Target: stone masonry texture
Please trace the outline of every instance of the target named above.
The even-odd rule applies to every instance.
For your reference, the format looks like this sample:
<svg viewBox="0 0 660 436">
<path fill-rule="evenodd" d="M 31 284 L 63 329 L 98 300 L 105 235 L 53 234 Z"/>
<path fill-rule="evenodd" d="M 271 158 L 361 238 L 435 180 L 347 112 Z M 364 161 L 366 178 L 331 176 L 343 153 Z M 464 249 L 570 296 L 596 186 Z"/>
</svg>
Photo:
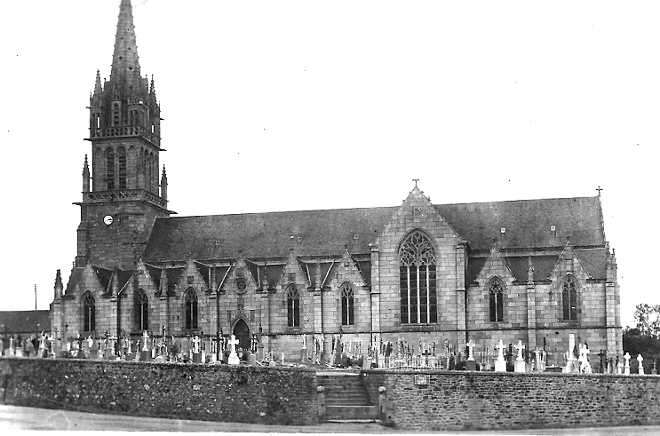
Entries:
<svg viewBox="0 0 660 436">
<path fill-rule="evenodd" d="M 244 422 L 270 424 L 312 425 L 317 423 L 316 377 L 313 371 L 295 368 L 280 369 L 272 368 L 213 366 L 185 364 L 93 361 L 66 359 L 18 359 L 2 358 L 0 363 L 11 367 L 5 402 L 14 405 L 127 415 L 225 422 Z"/>
<path fill-rule="evenodd" d="M 594 374 L 587 375 L 552 373 L 527 374 L 513 373 L 450 372 L 442 371 L 427 372 L 413 371 L 370 370 L 363 372 L 363 378 L 372 398 L 378 398 L 378 388 L 385 385 L 389 419 L 395 427 L 406 431 L 477 430 L 512 429 L 563 427 L 567 428 L 636 425 L 660 425 L 660 376 L 625 376 Z M 428 385 L 415 385 L 415 375 L 429 374 L 430 381 Z"/>
</svg>

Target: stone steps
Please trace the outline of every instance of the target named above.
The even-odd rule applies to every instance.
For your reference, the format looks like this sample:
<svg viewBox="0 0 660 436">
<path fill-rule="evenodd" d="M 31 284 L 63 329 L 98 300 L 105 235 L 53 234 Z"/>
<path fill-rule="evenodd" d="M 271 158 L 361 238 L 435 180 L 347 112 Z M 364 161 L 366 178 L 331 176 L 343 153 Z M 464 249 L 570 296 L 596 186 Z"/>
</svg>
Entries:
<svg viewBox="0 0 660 436">
<path fill-rule="evenodd" d="M 317 384 L 325 388 L 326 420 L 338 422 L 340 421 L 361 422 L 373 422 L 378 416 L 378 412 L 377 407 L 371 402 L 360 376 L 356 373 L 317 373 Z"/>
</svg>

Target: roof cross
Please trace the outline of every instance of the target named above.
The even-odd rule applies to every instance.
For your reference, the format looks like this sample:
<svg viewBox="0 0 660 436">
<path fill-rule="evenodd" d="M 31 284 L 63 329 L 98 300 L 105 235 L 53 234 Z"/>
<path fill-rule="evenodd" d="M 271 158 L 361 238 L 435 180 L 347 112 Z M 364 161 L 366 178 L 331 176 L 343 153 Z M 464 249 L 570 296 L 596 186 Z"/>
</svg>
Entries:
<svg viewBox="0 0 660 436">
<path fill-rule="evenodd" d="M 418 181 L 421 180 L 416 178 L 411 180 L 415 183 L 415 188 L 417 188 Z"/>
<path fill-rule="evenodd" d="M 598 191 L 598 196 L 600 197 L 601 195 L 601 191 L 604 189 L 599 186 L 598 187 L 596 190 Z"/>
</svg>

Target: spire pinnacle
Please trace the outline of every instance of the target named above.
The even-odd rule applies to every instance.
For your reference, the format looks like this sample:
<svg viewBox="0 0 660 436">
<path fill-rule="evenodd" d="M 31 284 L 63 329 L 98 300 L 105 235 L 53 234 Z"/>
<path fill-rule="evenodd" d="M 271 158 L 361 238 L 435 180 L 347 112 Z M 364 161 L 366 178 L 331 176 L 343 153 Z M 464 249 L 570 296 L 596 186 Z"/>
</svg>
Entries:
<svg viewBox="0 0 660 436">
<path fill-rule="evenodd" d="M 140 79 L 140 70 L 135 31 L 133 20 L 132 8 L 130 0 L 122 0 L 120 5 L 112 66 L 110 80 L 115 79 L 125 83 L 129 88 L 137 83 Z"/>
</svg>

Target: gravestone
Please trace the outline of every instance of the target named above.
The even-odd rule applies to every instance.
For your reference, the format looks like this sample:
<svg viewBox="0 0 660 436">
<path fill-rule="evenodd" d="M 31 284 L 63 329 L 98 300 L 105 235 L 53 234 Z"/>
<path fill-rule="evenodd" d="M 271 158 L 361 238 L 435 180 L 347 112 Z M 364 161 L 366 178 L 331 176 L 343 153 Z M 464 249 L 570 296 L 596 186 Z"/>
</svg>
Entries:
<svg viewBox="0 0 660 436">
<path fill-rule="evenodd" d="M 575 334 L 569 334 L 569 346 L 568 351 L 566 354 L 566 358 L 567 362 L 565 367 L 564 372 L 569 373 L 575 372 L 578 368 L 577 362 L 575 358 Z"/>
<path fill-rule="evenodd" d="M 240 360 L 236 352 L 236 347 L 239 343 L 239 339 L 236 339 L 235 335 L 231 335 L 231 339 L 227 342 L 231 347 L 231 351 L 228 359 L 228 363 L 231 365 L 238 365 L 240 364 Z"/>
<path fill-rule="evenodd" d="M 639 353 L 637 357 L 638 365 L 638 374 L 640 375 L 644 375 L 643 361 L 643 357 Z"/>
<path fill-rule="evenodd" d="M 193 363 L 203 363 L 202 357 L 202 353 L 200 347 L 201 340 L 198 336 L 194 336 L 193 341 L 192 354 L 191 359 Z"/>
<path fill-rule="evenodd" d="M 522 373 L 526 372 L 526 368 L 525 361 L 522 356 L 522 353 L 525 347 L 522 342 L 520 339 L 515 347 L 516 348 L 518 353 L 514 363 L 514 372 L 518 372 Z"/>
<path fill-rule="evenodd" d="M 473 351 L 475 344 L 471 339 L 466 345 L 468 349 L 468 357 L 466 363 L 466 370 L 471 371 L 476 371 L 476 362 L 473 356 Z"/>
<path fill-rule="evenodd" d="M 145 330 L 142 337 L 142 348 L 140 353 L 139 353 L 141 362 L 142 361 L 147 361 L 151 360 L 151 353 L 149 349 L 149 336 L 146 330 Z"/>
<path fill-rule="evenodd" d="M 504 358 L 503 349 L 504 351 L 504 345 L 502 340 L 500 339 L 497 344 L 496 347 L 498 354 L 495 363 L 495 371 L 498 372 L 506 372 L 506 362 Z"/>
<path fill-rule="evenodd" d="M 630 375 L 630 362 L 631 356 L 627 351 L 626 354 L 624 356 L 625 361 L 624 368 L 624 375 Z"/>
</svg>

